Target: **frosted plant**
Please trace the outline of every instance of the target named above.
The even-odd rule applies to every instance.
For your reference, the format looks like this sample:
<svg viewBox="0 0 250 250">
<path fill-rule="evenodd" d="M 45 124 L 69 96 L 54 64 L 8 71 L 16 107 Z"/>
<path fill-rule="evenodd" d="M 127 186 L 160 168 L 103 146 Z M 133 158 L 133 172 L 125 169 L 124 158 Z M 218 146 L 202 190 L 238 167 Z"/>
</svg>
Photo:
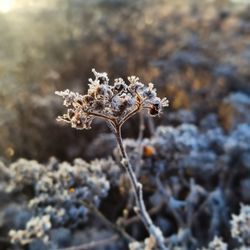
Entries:
<svg viewBox="0 0 250 250">
<path fill-rule="evenodd" d="M 64 105 L 68 108 L 66 114 L 58 117 L 58 121 L 63 121 L 71 124 L 72 127 L 78 129 L 90 129 L 94 118 L 99 118 L 105 120 L 115 135 L 122 157 L 121 163 L 128 175 L 133 189 L 137 207 L 134 209 L 139 215 L 150 235 L 155 237 L 157 244 L 160 249 L 166 249 L 163 236 L 161 230 L 154 225 L 146 209 L 143 198 L 142 185 L 138 181 L 125 150 L 121 135 L 121 129 L 123 124 L 130 118 L 142 110 L 148 110 L 149 115 L 153 116 L 160 115 L 164 107 L 168 106 L 168 101 L 166 98 L 160 99 L 157 94 L 153 84 L 149 83 L 147 86 L 140 82 L 138 77 L 132 76 L 128 78 L 129 84 L 126 84 L 124 80 L 120 78 L 114 80 L 113 86 L 109 84 L 109 79 L 106 73 L 97 73 L 94 68 L 93 71 L 95 79 L 89 79 L 90 82 L 88 91 L 86 95 L 82 95 L 68 90 L 62 91 L 56 91 L 56 94 L 63 97 L 64 101 Z"/>
<path fill-rule="evenodd" d="M 48 166 L 45 174 L 36 182 L 35 187 L 36 196 L 30 200 L 29 205 L 31 209 L 40 211 L 40 213 L 49 215 L 53 221 L 53 224 L 58 225 L 63 225 L 71 222 L 73 228 L 78 223 L 86 220 L 88 212 L 84 205 L 78 201 L 84 201 L 98 206 L 102 197 L 106 197 L 110 188 L 110 184 L 102 170 L 102 165 L 104 165 L 104 161 L 96 161 L 88 163 L 80 159 L 75 159 L 73 165 L 65 162 Z"/>
<path fill-rule="evenodd" d="M 208 248 L 203 248 L 203 250 L 227 250 L 228 248 L 227 244 L 223 242 L 221 238 L 217 236 L 215 236 L 213 240 L 209 243 Z"/>
<path fill-rule="evenodd" d="M 37 161 L 33 160 L 29 161 L 30 160 L 22 159 L 22 158 L 17 161 L 13 163 L 7 168 L 5 168 L 5 175 L 7 175 L 10 181 L 9 180 L 8 184 L 6 188 L 6 191 L 11 192 L 15 190 L 21 190 L 23 187 L 28 186 L 32 186 L 35 181 L 40 179 L 41 176 L 45 173 L 45 169 L 43 165 L 39 164 Z"/>
<path fill-rule="evenodd" d="M 51 228 L 51 224 L 50 217 L 49 215 L 43 215 L 45 216 L 38 217 L 34 217 L 26 224 L 26 228 L 23 230 L 10 230 L 9 235 L 13 244 L 21 242 L 20 243 L 23 245 L 27 244 L 33 241 L 34 238 L 38 238 L 44 241 L 44 242 L 48 242 L 49 239 L 47 233 Z"/>
<path fill-rule="evenodd" d="M 136 241 L 133 242 L 129 244 L 129 250 L 154 250 L 155 248 L 155 238 L 151 236 L 147 238 L 146 238 L 143 243 Z"/>
<path fill-rule="evenodd" d="M 33 191 L 34 195 L 30 200 L 28 204 L 29 209 L 33 213 L 33 217 L 28 221 L 25 228 L 21 230 L 10 230 L 9 235 L 13 244 L 20 243 L 22 246 L 28 244 L 37 237 L 47 243 L 49 242 L 49 235 L 51 228 L 61 226 L 67 225 L 73 228 L 86 221 L 88 217 L 89 211 L 85 204 L 91 204 L 97 207 L 103 197 L 106 197 L 110 188 L 110 184 L 109 179 L 119 178 L 118 167 L 111 159 L 105 160 L 96 160 L 90 163 L 80 159 L 75 159 L 72 165 L 66 162 L 59 163 L 55 158 L 52 158 L 47 165 L 42 165 L 35 161 L 21 159 L 13 163 L 8 168 L 4 165 L 0 166 L 0 172 L 8 181 L 5 186 L 5 190 L 9 192 L 15 192 L 28 188 Z"/>
<path fill-rule="evenodd" d="M 240 214 L 238 215 L 232 215 L 231 226 L 231 231 L 232 237 L 237 238 L 241 244 L 244 244 L 249 247 L 250 245 L 250 206 L 248 205 L 241 205 Z"/>
<path fill-rule="evenodd" d="M 129 250 L 144 250 L 144 247 L 143 243 L 136 241 L 134 242 L 133 242 L 129 244 Z"/>
<path fill-rule="evenodd" d="M 153 84 L 151 83 L 147 86 L 139 82 L 139 78 L 134 76 L 128 77 L 129 85 L 127 85 L 123 79 L 119 78 L 115 80 L 113 85 L 109 85 L 109 79 L 106 73 L 99 73 L 92 69 L 96 79 L 89 79 L 90 82 L 88 92 L 85 96 L 68 90 L 55 92 L 57 95 L 62 96 L 64 100 L 63 104 L 68 108 L 67 113 L 58 117 L 58 121 L 64 121 L 70 123 L 73 128 L 80 129 L 90 129 L 93 119 L 97 117 L 107 121 L 113 129 L 120 128 L 125 121 L 143 109 L 147 109 L 150 115 L 155 116 L 160 114 L 163 107 L 168 106 L 168 101 L 166 98 L 160 99 L 157 95 Z"/>
</svg>

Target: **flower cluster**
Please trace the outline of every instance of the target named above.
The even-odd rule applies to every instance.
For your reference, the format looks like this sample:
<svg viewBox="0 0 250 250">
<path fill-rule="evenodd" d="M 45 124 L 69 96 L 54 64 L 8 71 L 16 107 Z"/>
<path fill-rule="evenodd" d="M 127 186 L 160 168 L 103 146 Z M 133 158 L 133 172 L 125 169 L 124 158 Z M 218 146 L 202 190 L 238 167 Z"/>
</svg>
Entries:
<svg viewBox="0 0 250 250">
<path fill-rule="evenodd" d="M 227 244 L 224 242 L 223 242 L 221 238 L 217 236 L 215 236 L 213 240 L 209 243 L 208 248 L 203 248 L 203 250 L 227 250 L 228 248 Z"/>
<path fill-rule="evenodd" d="M 23 230 L 10 230 L 9 235 L 13 244 L 18 243 L 25 245 L 32 242 L 34 238 L 37 238 L 42 240 L 47 243 L 49 239 L 47 234 L 49 230 L 50 230 L 52 226 L 51 224 L 50 217 L 47 215 L 43 215 L 45 216 L 34 217 L 26 224 L 26 228 Z"/>
<path fill-rule="evenodd" d="M 29 200 L 28 207 L 34 216 L 27 222 L 25 229 L 21 230 L 10 230 L 10 236 L 13 243 L 29 244 L 35 238 L 39 238 L 46 242 L 49 240 L 47 234 L 51 228 L 66 226 L 73 229 L 87 220 L 89 211 L 85 203 L 91 204 L 95 206 L 99 206 L 101 199 L 107 196 L 110 188 L 110 181 L 115 182 L 119 181 L 119 168 L 111 159 L 103 160 L 94 160 L 90 164 L 81 159 L 75 159 L 72 165 L 67 162 L 59 163 L 55 158 L 51 158 L 47 165 L 42 165 L 35 161 L 30 161 L 21 159 L 7 167 L 1 166 L 1 173 L 6 175 L 6 179 L 9 179 L 4 188 L 7 192 L 20 191 L 27 187 L 31 189 L 34 196 Z"/>
<path fill-rule="evenodd" d="M 146 238 L 142 244 L 142 242 L 138 242 L 136 241 L 129 244 L 129 250 L 154 250 L 156 246 L 156 244 L 155 240 L 153 236 L 149 236 L 151 237 Z"/>
<path fill-rule="evenodd" d="M 60 226 L 69 223 L 70 227 L 75 227 L 87 219 L 88 210 L 81 201 L 88 202 L 97 206 L 99 205 L 100 201 L 103 197 L 107 196 L 110 184 L 102 170 L 102 163 L 96 161 L 90 164 L 80 159 L 76 159 L 73 165 L 66 162 L 52 165 L 52 169 L 47 169 L 47 173 L 43 175 L 41 179 L 37 181 L 35 188 L 36 196 L 29 201 L 29 206 L 32 210 L 36 210 L 41 213 L 50 215 L 54 225 Z"/>
<path fill-rule="evenodd" d="M 46 170 L 43 165 L 34 160 L 30 160 L 23 159 L 21 158 L 15 162 L 11 164 L 10 164 L 8 168 L 2 168 L 1 171 L 2 173 L 4 170 L 4 173 L 9 180 L 6 187 L 6 191 L 10 192 L 15 191 L 21 191 L 24 187 L 29 186 L 31 186 L 38 180 L 42 177 Z"/>
<path fill-rule="evenodd" d="M 234 215 L 232 216 L 231 225 L 231 233 L 233 237 L 238 239 L 241 244 L 245 244 L 246 246 L 250 247 L 250 206 L 245 205 L 241 205 L 240 214 L 238 215 Z"/>
<path fill-rule="evenodd" d="M 92 70 L 96 78 L 92 79 L 89 79 L 90 84 L 89 85 L 88 93 L 84 95 L 67 90 L 63 91 L 56 91 L 56 94 L 63 97 L 64 101 L 64 105 L 68 108 L 67 113 L 58 117 L 58 121 L 64 121 L 70 123 L 73 128 L 80 129 L 90 129 L 92 121 L 96 116 L 110 122 L 115 122 L 118 124 L 122 124 L 133 115 L 143 109 L 147 109 L 150 115 L 155 116 L 160 114 L 163 107 L 168 106 L 168 101 L 166 98 L 160 99 L 157 95 L 154 85 L 150 83 L 146 86 L 138 80 L 140 79 L 134 76 L 128 77 L 129 84 L 126 84 L 122 78 L 115 79 L 113 85 L 109 85 L 109 79 L 106 73 L 97 73 L 94 69 Z"/>
</svg>

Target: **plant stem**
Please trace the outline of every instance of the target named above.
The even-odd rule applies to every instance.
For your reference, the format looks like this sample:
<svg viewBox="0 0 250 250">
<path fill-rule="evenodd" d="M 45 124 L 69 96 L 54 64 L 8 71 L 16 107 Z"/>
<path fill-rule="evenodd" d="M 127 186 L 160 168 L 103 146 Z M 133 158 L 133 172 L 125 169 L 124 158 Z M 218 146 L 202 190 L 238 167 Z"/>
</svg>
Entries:
<svg viewBox="0 0 250 250">
<path fill-rule="evenodd" d="M 101 240 L 93 241 L 89 243 L 86 243 L 81 245 L 70 247 L 59 249 L 62 250 L 85 250 L 94 249 L 106 246 L 110 244 L 119 239 L 119 236 L 117 235 L 113 235 L 113 236 Z"/>
<path fill-rule="evenodd" d="M 180 229 L 181 228 L 185 228 L 185 224 L 181 216 L 178 212 L 175 206 L 174 208 L 171 203 L 171 196 L 165 188 L 162 183 L 159 176 L 157 176 L 156 179 L 156 183 L 157 187 L 160 192 L 165 198 L 164 202 L 169 210 L 173 215 Z M 180 201 L 179 201 L 175 200 L 180 203 L 182 202 Z M 172 199 L 174 199 L 173 197 Z"/>
<path fill-rule="evenodd" d="M 135 240 L 135 239 L 130 236 L 124 229 L 115 224 L 114 224 L 103 215 L 94 205 L 90 203 L 85 201 L 81 201 L 82 204 L 86 207 L 93 213 L 102 221 L 106 224 L 106 226 L 110 228 L 122 236 L 129 242 L 131 242 Z"/>
<path fill-rule="evenodd" d="M 125 228 L 130 225 L 134 223 L 138 222 L 142 219 L 137 215 L 134 216 L 127 219 L 123 219 L 125 220 L 120 223 L 125 227 Z M 157 213 L 161 210 L 163 206 L 163 202 L 161 203 L 157 206 L 152 208 L 147 212 L 152 215 Z"/>
<path fill-rule="evenodd" d="M 123 159 L 122 159 L 121 163 L 125 169 L 128 174 L 131 184 L 133 188 L 135 198 L 137 207 L 136 211 L 139 215 L 146 228 L 150 235 L 154 236 L 158 245 L 159 249 L 163 250 L 167 250 L 166 246 L 164 244 L 164 238 L 162 234 L 161 230 L 154 225 L 152 220 L 146 209 L 145 204 L 143 199 L 142 184 L 138 181 L 130 162 L 125 150 L 122 139 L 121 134 L 121 126 L 116 126 L 116 134 L 115 132 L 116 137 L 121 153 Z"/>
</svg>

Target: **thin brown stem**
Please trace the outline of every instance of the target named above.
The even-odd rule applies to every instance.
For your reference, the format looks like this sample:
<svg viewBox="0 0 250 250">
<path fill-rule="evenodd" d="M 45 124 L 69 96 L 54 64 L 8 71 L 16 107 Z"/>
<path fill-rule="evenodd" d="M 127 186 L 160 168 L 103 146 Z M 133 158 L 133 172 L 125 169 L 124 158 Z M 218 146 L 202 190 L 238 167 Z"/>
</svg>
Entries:
<svg viewBox="0 0 250 250">
<path fill-rule="evenodd" d="M 185 224 L 183 220 L 176 209 L 177 208 L 175 208 L 171 206 L 171 200 L 170 202 L 171 197 L 168 192 L 164 187 L 161 181 L 159 176 L 157 176 L 156 180 L 156 184 L 158 189 L 160 192 L 165 198 L 164 202 L 169 210 L 173 215 L 175 217 L 176 221 L 178 224 L 179 228 L 185 228 Z"/>
<path fill-rule="evenodd" d="M 121 221 L 121 224 L 125 226 L 123 227 L 127 227 L 134 223 L 141 221 L 141 218 L 137 215 L 134 216 L 129 218 L 123 221 Z M 151 208 L 148 212 L 151 216 L 152 215 L 158 213 L 162 208 L 163 206 L 163 202 L 161 203 L 157 206 Z"/>
<path fill-rule="evenodd" d="M 135 241 L 135 239 L 127 233 L 124 229 L 113 223 L 108 219 L 105 216 L 105 215 L 100 212 L 94 205 L 90 203 L 85 201 L 81 201 L 82 204 L 86 207 L 93 213 L 108 227 L 122 236 L 128 241 L 130 242 Z"/>
<path fill-rule="evenodd" d="M 141 106 L 142 105 L 138 103 L 137 106 L 137 108 L 132 111 L 125 116 L 119 123 L 120 127 L 121 126 L 129 119 L 133 116 L 140 110 Z"/>
<path fill-rule="evenodd" d="M 119 239 L 119 237 L 118 235 L 114 235 L 108 238 L 96 241 L 93 241 L 89 243 L 84 244 L 77 246 L 70 247 L 61 249 L 59 250 L 82 250 L 97 249 L 95 248 L 106 246 Z"/>
<path fill-rule="evenodd" d="M 108 120 L 113 123 L 115 123 L 115 117 L 111 117 L 101 114 L 94 112 L 87 112 L 88 115 L 90 115 L 98 117 L 103 119 Z"/>
<path fill-rule="evenodd" d="M 138 154 L 136 158 L 135 169 L 135 175 L 138 176 L 141 168 L 141 162 L 143 151 L 142 143 L 144 130 L 145 128 L 144 117 L 145 119 L 143 112 L 140 112 L 139 115 L 140 123 L 139 127 L 139 131 L 137 141 L 138 146 L 137 149 L 137 154 Z M 129 211 L 132 207 L 133 206 L 134 198 L 133 190 L 132 189 L 129 193 L 129 196 L 126 209 Z"/>
<path fill-rule="evenodd" d="M 147 116 L 147 123 L 151 138 L 152 137 L 155 135 L 155 127 L 154 122 L 151 116 Z"/>
<path fill-rule="evenodd" d="M 141 162 L 142 154 L 142 143 L 143 135 L 145 127 L 144 118 L 145 118 L 143 113 L 141 111 L 139 114 L 140 123 L 139 127 L 139 131 L 137 141 L 138 146 L 137 149 L 138 154 L 137 157 L 135 167 L 135 172 L 136 176 L 138 176 L 140 171 Z M 128 199 L 126 207 L 124 210 L 126 211 L 130 211 L 131 207 L 132 208 L 134 200 L 134 195 L 132 190 L 131 189 L 128 195 Z M 125 217 L 126 215 L 128 213 L 125 213 Z"/>
<path fill-rule="evenodd" d="M 138 139 L 137 139 L 140 144 L 143 138 L 143 134 L 145 129 L 145 122 L 144 113 L 142 112 L 139 113 L 140 123 L 139 130 Z"/>
<path fill-rule="evenodd" d="M 143 199 L 142 184 L 138 181 L 125 150 L 122 140 L 121 133 L 121 126 L 117 126 L 116 135 L 117 142 L 119 146 L 121 153 L 123 159 L 122 159 L 121 163 L 126 170 L 133 188 L 135 198 L 137 207 L 136 206 L 136 211 L 141 218 L 141 219 L 149 233 L 151 235 L 155 237 L 158 246 L 160 250 L 165 250 L 167 249 L 164 244 L 164 239 L 162 233 L 159 228 L 156 227 L 153 223 L 153 222 L 146 209 L 145 204 Z"/>
</svg>

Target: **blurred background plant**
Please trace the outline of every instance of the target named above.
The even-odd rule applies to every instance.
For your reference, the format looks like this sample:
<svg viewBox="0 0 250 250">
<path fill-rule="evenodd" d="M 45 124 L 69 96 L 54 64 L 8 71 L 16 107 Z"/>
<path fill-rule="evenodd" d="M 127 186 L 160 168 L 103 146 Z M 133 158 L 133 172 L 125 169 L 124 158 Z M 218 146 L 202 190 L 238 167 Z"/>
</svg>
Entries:
<svg viewBox="0 0 250 250">
<path fill-rule="evenodd" d="M 118 158 L 115 141 L 101 121 L 96 121 L 93 130 L 85 132 L 75 131 L 66 126 L 59 126 L 55 121 L 55 117 L 62 112 L 60 101 L 54 97 L 54 90 L 67 89 L 74 91 L 84 92 L 93 67 L 102 72 L 107 71 L 111 78 L 137 74 L 143 82 L 153 82 L 161 96 L 167 96 L 170 100 L 170 109 L 153 124 L 146 119 L 145 126 L 141 167 L 138 175 L 145 187 L 146 204 L 151 209 L 172 197 L 180 212 L 174 215 L 167 203 L 154 215 L 165 236 L 175 235 L 171 241 L 176 243 L 171 247 L 200 247 L 218 244 L 224 247 L 223 242 L 219 242 L 222 238 L 229 248 L 238 247 L 241 243 L 231 237 L 229 220 L 232 214 L 240 214 L 240 203 L 249 204 L 250 172 L 250 127 L 250 70 L 250 9 L 248 0 L 209 0 L 205 1 L 129 0 L 56 0 L 52 1 L 44 0 L 0 0 L 0 159 L 7 167 L 20 158 L 35 159 L 45 166 L 52 155 L 60 161 L 66 160 L 71 162 L 78 157 L 88 160 L 112 156 L 114 160 Z M 24 229 L 25 222 L 32 216 L 26 207 L 28 202 L 34 195 L 28 188 L 23 192 L 15 192 L 11 195 L 1 192 L 0 217 L 0 228 L 3 239 L 2 250 L 11 246 L 4 240 L 10 229 Z M 91 239 L 101 239 L 112 236 L 110 230 L 103 229 L 93 218 L 88 228 L 81 226 L 75 231 L 63 228 L 53 231 L 51 236 L 62 247 L 85 242 Z M 117 171 L 107 197 L 103 198 L 99 208 L 114 221 L 119 217 L 128 197 L 126 184 Z M 135 117 L 124 127 L 124 137 L 135 138 L 127 141 L 127 146 L 131 153 L 132 160 L 138 162 L 137 142 L 139 118 Z M 129 232 L 139 240 L 143 240 L 147 235 L 142 231 L 138 233 L 142 227 L 139 223 L 128 227 Z M 200 212 L 195 216 L 210 225 L 205 227 L 189 221 L 196 210 Z M 5 190 L 7 179 L 1 177 L 0 188 Z M 124 242 L 113 244 L 114 249 L 124 249 Z M 116 204 L 115 212 L 110 215 L 110 202 Z M 32 243 L 30 249 L 41 249 L 40 243 Z M 184 246 L 179 246 L 183 238 L 187 240 Z M 86 238 L 80 242 L 79 237 L 83 235 L 82 229 Z M 250 242 L 244 238 L 245 249 Z M 192 237 L 186 229 L 191 227 Z M 16 206 L 17 201 L 22 201 L 20 206 Z M 155 129 L 160 124 L 165 127 Z M 219 221 L 210 219 L 220 217 Z M 224 211 L 223 216 L 217 211 Z"/>
<path fill-rule="evenodd" d="M 163 0 L 157 0 L 153 4 L 148 0 L 130 1 L 117 0 L 113 1 L 68 1 L 2 1 L 2 11 L 0 15 L 1 45 L 0 64 L 1 78 L 1 99 L 0 150 L 2 157 L 13 159 L 20 157 L 35 158 L 44 161 L 53 154 L 61 159 L 72 159 L 78 156 L 85 156 L 85 142 L 93 140 L 92 134 L 73 133 L 70 129 L 61 129 L 56 126 L 53 117 L 60 112 L 57 101 L 52 97 L 54 90 L 68 88 L 75 90 L 84 90 L 93 65 L 99 71 L 109 72 L 111 78 L 116 76 L 139 75 L 144 82 L 154 81 L 161 89 L 161 93 L 170 96 L 173 110 L 188 109 L 195 117 L 192 122 L 197 122 L 210 112 L 216 112 L 224 128 L 229 129 L 234 126 L 235 120 L 244 115 L 235 104 L 228 105 L 222 100 L 233 91 L 239 91 L 249 94 L 249 63 L 250 59 L 249 44 L 249 9 L 247 5 L 228 1 L 189 1 L 185 4 L 181 1 L 167 2 Z M 63 136 L 66 146 L 56 142 Z M 172 123 L 176 119 L 167 113 L 166 119 L 172 118 Z M 101 132 L 107 131 L 99 125 Z M 128 130 L 129 136 L 134 133 Z M 50 140 L 42 140 L 49 136 Z"/>
</svg>

